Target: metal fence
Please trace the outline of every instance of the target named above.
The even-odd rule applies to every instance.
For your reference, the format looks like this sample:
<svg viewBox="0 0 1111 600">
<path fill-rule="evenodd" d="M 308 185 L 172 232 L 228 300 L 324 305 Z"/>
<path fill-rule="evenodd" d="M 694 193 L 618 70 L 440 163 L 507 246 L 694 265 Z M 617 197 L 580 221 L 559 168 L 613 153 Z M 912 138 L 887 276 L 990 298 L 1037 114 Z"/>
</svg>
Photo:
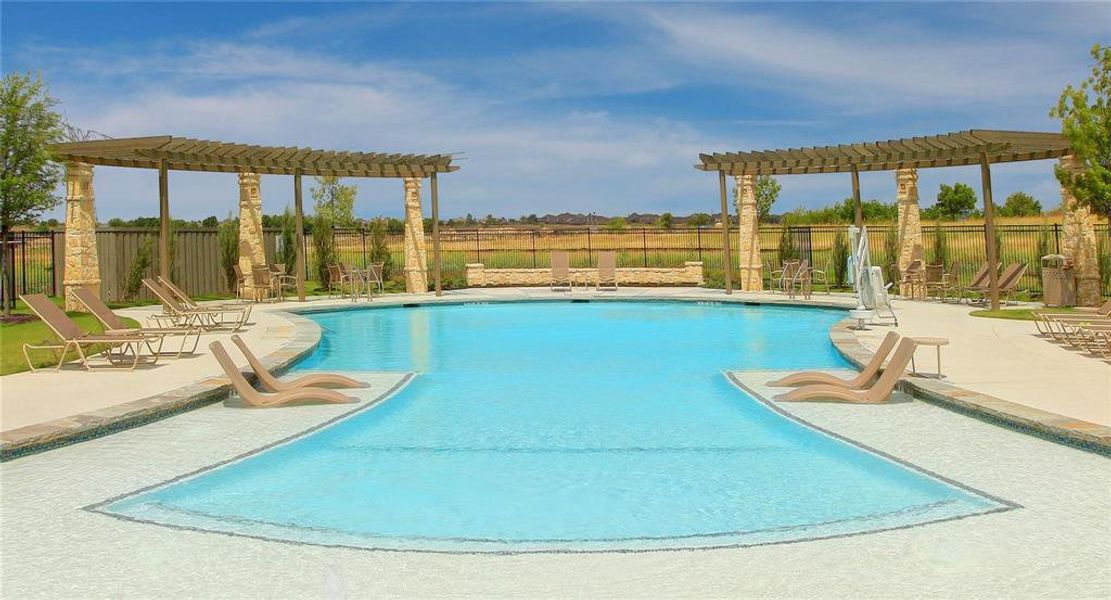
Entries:
<svg viewBox="0 0 1111 600">
<path fill-rule="evenodd" d="M 677 267 L 688 261 L 702 261 L 707 281 L 713 286 L 723 280 L 720 227 L 662 229 L 632 228 L 616 231 L 582 228 L 549 230 L 495 229 L 445 230 L 441 232 L 442 270 L 445 287 L 463 287 L 465 263 L 481 263 L 494 268 L 543 268 L 549 265 L 552 250 L 569 251 L 573 267 L 593 266 L 598 251 L 617 251 L 618 267 Z M 10 245 L 15 259 L 4 290 L 58 294 L 62 290 L 64 258 L 64 233 L 15 232 Z M 228 292 L 215 228 L 175 231 L 174 277 L 192 294 L 224 293 Z M 966 282 L 986 259 L 984 225 L 926 226 L 922 228 L 925 259 L 932 264 L 942 263 L 958 274 L 958 281 Z M 110 300 L 123 299 L 125 280 L 140 247 L 151 240 L 151 275 L 158 269 L 157 231 L 140 229 L 104 229 L 97 234 L 103 296 Z M 1041 292 L 1040 256 L 1061 251 L 1063 242 L 1061 225 L 1003 225 L 995 227 L 1001 262 L 1023 262 L 1030 266 L 1019 287 L 1036 294 Z M 844 225 L 807 225 L 785 229 L 799 255 L 833 278 L 833 249 L 838 233 L 846 231 Z M 364 267 L 372 261 L 373 239 L 368 230 L 337 230 L 335 236 L 337 261 Z M 897 232 L 894 225 L 872 225 L 868 226 L 873 265 L 892 266 Z M 770 224 L 759 229 L 761 256 L 768 270 L 781 263 L 780 247 L 785 227 Z M 400 280 L 405 257 L 403 235 L 385 236 L 393 278 Z M 1095 228 L 1103 249 L 1104 292 L 1111 294 L 1108 225 L 1099 223 Z M 280 230 L 266 229 L 264 244 L 268 261 L 274 261 L 280 250 Z M 306 236 L 306 273 L 309 280 L 315 280 L 314 253 L 311 236 Z M 427 259 L 432 260 L 430 239 Z"/>
</svg>

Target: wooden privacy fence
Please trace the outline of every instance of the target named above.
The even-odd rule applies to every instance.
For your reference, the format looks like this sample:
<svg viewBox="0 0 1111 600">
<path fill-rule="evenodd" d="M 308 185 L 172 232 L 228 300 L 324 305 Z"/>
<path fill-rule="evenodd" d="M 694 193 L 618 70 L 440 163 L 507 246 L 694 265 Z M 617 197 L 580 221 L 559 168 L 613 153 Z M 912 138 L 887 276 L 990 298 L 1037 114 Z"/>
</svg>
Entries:
<svg viewBox="0 0 1111 600">
<path fill-rule="evenodd" d="M 723 278 L 720 230 L 714 227 L 661 229 L 633 228 L 616 231 L 583 228 L 550 230 L 498 229 L 443 230 L 442 255 L 445 287 L 462 287 L 466 263 L 482 263 L 489 268 L 540 268 L 549 265 L 552 250 L 569 251 L 573 267 L 592 267 L 599 251 L 616 250 L 619 267 L 680 267 L 687 261 L 703 261 L 706 279 L 712 283 Z M 62 293 L 64 272 L 64 232 L 16 232 L 12 241 L 14 257 L 9 286 L 20 292 Z M 189 229 L 175 231 L 174 277 L 191 295 L 228 293 L 216 229 Z M 145 241 L 151 240 L 151 264 L 145 276 L 154 276 L 159 265 L 157 229 L 104 229 L 97 232 L 103 298 L 113 301 L 124 299 L 127 276 Z M 1041 289 L 1039 259 L 1043 254 L 1060 253 L 1063 243 L 1061 226 L 1055 224 L 996 226 L 1001 262 L 1024 262 L 1030 266 L 1019 288 L 1038 293 Z M 941 256 L 937 252 L 938 226 L 923 225 L 923 243 L 926 262 L 942 262 L 957 272 L 959 281 L 966 281 L 985 259 L 984 225 L 940 225 L 944 246 Z M 787 228 L 797 255 L 833 275 L 833 242 L 845 225 L 804 225 Z M 339 230 L 335 231 L 336 261 L 364 267 L 372 261 L 372 234 L 366 230 Z M 868 225 L 873 264 L 886 266 L 894 262 L 887 251 L 896 228 L 891 225 Z M 760 229 L 761 254 L 767 266 L 777 265 L 784 227 L 768 224 Z M 403 263 L 403 236 L 396 233 L 385 238 L 394 277 L 400 279 Z M 264 229 L 265 251 L 269 263 L 279 255 L 280 229 Z M 311 236 L 306 236 L 306 270 L 308 280 L 315 280 L 314 251 Z M 1107 223 L 1095 226 L 1105 254 L 1111 246 Z M 1104 275 L 1104 294 L 1111 294 L 1111 281 Z M 1104 272 L 1111 270 L 1111 258 L 1104 256 Z M 149 298 L 148 292 L 141 290 L 139 298 Z"/>
</svg>

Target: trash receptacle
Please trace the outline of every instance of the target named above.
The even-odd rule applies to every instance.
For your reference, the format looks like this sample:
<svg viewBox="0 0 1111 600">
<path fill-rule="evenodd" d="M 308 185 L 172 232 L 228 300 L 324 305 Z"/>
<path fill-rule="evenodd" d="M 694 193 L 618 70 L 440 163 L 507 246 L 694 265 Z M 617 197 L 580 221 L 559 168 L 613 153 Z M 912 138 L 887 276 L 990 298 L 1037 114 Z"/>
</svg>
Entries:
<svg viewBox="0 0 1111 600">
<path fill-rule="evenodd" d="M 1043 296 L 1044 304 L 1049 307 L 1075 306 L 1076 296 L 1076 284 L 1071 261 L 1063 255 L 1055 254 L 1041 257 Z"/>
</svg>

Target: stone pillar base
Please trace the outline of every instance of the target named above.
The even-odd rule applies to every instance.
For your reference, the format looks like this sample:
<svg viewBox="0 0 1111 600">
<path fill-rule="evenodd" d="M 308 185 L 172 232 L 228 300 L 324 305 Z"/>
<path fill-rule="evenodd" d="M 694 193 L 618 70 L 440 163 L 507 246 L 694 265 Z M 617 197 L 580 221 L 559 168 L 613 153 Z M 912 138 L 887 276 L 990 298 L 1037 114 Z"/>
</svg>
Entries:
<svg viewBox="0 0 1111 600">
<path fill-rule="evenodd" d="M 753 267 L 743 266 L 740 269 L 740 276 L 739 283 L 741 291 L 748 291 L 759 292 L 763 290 L 762 266 L 757 266 Z"/>
<path fill-rule="evenodd" d="M 89 288 L 99 297 L 100 295 L 101 279 L 86 281 L 79 281 L 67 280 L 64 284 L 64 290 L 65 294 L 64 303 L 64 308 L 66 311 L 89 312 L 85 305 L 78 301 L 74 292 L 80 288 Z"/>
<path fill-rule="evenodd" d="M 1097 307 L 1102 303 L 1102 283 L 1100 277 L 1098 276 L 1076 276 L 1076 306 Z"/>
</svg>

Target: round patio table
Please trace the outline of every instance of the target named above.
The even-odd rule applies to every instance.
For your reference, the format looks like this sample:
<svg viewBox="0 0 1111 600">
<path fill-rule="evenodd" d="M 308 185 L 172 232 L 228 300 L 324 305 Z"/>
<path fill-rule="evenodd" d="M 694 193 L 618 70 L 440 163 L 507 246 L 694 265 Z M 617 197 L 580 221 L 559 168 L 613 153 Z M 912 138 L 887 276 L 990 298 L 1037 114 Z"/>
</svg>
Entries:
<svg viewBox="0 0 1111 600">
<path fill-rule="evenodd" d="M 943 377 L 941 369 L 941 347 L 949 344 L 949 340 L 945 338 L 935 337 L 911 337 L 919 346 L 932 346 L 936 348 L 937 358 L 937 378 L 940 379 Z M 912 374 L 919 375 L 923 374 L 917 372 L 913 353 L 911 358 L 912 366 Z"/>
</svg>

